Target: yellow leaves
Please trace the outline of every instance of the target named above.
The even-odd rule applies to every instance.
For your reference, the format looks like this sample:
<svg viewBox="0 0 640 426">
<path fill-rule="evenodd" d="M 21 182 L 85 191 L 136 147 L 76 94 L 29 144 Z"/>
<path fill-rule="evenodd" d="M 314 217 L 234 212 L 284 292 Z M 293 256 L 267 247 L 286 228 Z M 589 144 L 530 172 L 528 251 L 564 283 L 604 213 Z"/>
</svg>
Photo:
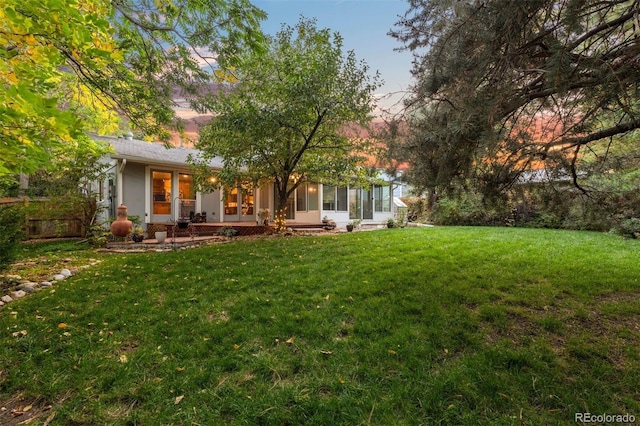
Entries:
<svg viewBox="0 0 640 426">
<path fill-rule="evenodd" d="M 178 404 L 183 400 L 184 396 L 185 395 L 180 395 L 175 398 L 174 403 L 176 405 Z"/>
<path fill-rule="evenodd" d="M 295 337 L 296 336 L 294 336 L 290 337 L 288 340 L 287 339 L 285 343 L 289 345 L 292 345 L 294 343 Z"/>
<path fill-rule="evenodd" d="M 128 358 L 126 354 L 121 354 L 119 357 L 118 362 L 122 363 L 126 363 L 128 362 Z"/>
<path fill-rule="evenodd" d="M 28 34 L 28 35 L 24 37 L 24 41 L 27 45 L 32 46 L 34 46 L 38 44 L 39 43 L 35 36 L 31 34 Z"/>
<path fill-rule="evenodd" d="M 68 327 L 69 326 L 65 323 L 59 323 L 58 326 L 59 329 L 64 329 Z"/>
<path fill-rule="evenodd" d="M 12 333 L 12 336 L 15 337 L 23 337 L 27 335 L 29 333 L 25 330 L 23 330 L 16 332 Z"/>
<path fill-rule="evenodd" d="M 219 69 L 214 71 L 214 75 L 217 81 L 222 82 L 230 83 L 233 84 L 238 82 L 238 78 L 233 74 L 234 69 L 232 68 L 228 70 L 223 70 Z"/>
</svg>

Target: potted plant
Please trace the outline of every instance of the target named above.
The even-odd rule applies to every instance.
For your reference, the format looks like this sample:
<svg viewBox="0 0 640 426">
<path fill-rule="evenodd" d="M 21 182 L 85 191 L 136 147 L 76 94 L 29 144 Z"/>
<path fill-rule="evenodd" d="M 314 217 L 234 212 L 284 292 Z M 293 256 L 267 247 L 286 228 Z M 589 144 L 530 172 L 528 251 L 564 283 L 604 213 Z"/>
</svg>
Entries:
<svg viewBox="0 0 640 426">
<path fill-rule="evenodd" d="M 144 239 L 144 232 L 142 228 L 143 227 L 137 226 L 133 228 L 131 235 L 131 237 L 134 242 L 139 243 L 143 241 Z"/>
<path fill-rule="evenodd" d="M 158 242 L 158 243 L 162 244 L 166 241 L 167 233 L 165 225 L 160 224 L 162 225 L 156 225 L 155 237 Z"/>
<path fill-rule="evenodd" d="M 348 232 L 352 232 L 353 230 L 358 228 L 361 222 L 361 220 L 357 219 L 348 223 L 346 226 Z"/>
<path fill-rule="evenodd" d="M 389 218 L 387 222 L 387 227 L 389 228 L 393 228 L 395 226 L 395 222 L 393 218 Z"/>
</svg>

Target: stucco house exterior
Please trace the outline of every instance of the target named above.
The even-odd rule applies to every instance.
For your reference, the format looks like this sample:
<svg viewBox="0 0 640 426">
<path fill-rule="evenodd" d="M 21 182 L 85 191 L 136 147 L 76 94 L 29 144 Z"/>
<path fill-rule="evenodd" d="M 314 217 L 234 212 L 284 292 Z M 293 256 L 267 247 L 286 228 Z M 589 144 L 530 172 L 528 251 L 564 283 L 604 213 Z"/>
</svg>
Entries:
<svg viewBox="0 0 640 426">
<path fill-rule="evenodd" d="M 104 211 L 105 219 L 115 216 L 115 208 L 122 203 L 127 206 L 129 215 L 139 216 L 143 224 L 170 223 L 196 217 L 204 223 L 258 223 L 261 213 L 268 209 L 270 215 L 269 219 L 273 220 L 275 201 L 273 183 L 255 188 L 245 185 L 234 188 L 220 188 L 208 193 L 197 192 L 187 159 L 189 155 L 197 156 L 198 150 L 183 147 L 167 148 L 163 145 L 129 138 L 94 136 L 95 139 L 110 144 L 114 151 L 103 160 L 109 164 L 108 178 L 99 183 L 98 191 Z M 381 173 L 379 177 L 383 184 L 366 188 L 324 185 L 320 183 L 305 183 L 299 186 L 289 200 L 287 224 L 320 224 L 325 217 L 334 220 L 339 227 L 343 227 L 350 221 L 359 220 L 365 225 L 383 224 L 394 215 L 393 190 L 393 177 Z M 223 165 L 221 157 L 210 161 L 212 180 Z"/>
</svg>

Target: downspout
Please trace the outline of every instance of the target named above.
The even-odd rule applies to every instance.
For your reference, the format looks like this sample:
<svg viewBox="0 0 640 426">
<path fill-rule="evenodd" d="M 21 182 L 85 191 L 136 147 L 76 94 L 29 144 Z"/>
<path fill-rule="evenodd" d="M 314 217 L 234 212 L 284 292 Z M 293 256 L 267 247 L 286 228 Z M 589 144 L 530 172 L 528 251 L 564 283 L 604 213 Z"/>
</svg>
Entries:
<svg viewBox="0 0 640 426">
<path fill-rule="evenodd" d="M 122 175 L 127 163 L 127 159 L 123 159 L 119 162 L 119 166 L 117 170 L 117 189 L 116 206 L 123 204 L 123 179 Z"/>
</svg>

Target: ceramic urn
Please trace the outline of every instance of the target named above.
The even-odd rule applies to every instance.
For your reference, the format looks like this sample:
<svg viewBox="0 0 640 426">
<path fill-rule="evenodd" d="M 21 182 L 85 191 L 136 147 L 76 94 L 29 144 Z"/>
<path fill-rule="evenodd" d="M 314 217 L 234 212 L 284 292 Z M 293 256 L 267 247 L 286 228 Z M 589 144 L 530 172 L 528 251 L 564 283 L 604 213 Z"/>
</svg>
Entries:
<svg viewBox="0 0 640 426">
<path fill-rule="evenodd" d="M 131 232 L 132 228 L 132 222 L 127 219 L 127 208 L 124 204 L 120 204 L 117 208 L 116 220 L 111 223 L 110 229 L 112 234 L 116 237 L 125 237 Z"/>
</svg>

